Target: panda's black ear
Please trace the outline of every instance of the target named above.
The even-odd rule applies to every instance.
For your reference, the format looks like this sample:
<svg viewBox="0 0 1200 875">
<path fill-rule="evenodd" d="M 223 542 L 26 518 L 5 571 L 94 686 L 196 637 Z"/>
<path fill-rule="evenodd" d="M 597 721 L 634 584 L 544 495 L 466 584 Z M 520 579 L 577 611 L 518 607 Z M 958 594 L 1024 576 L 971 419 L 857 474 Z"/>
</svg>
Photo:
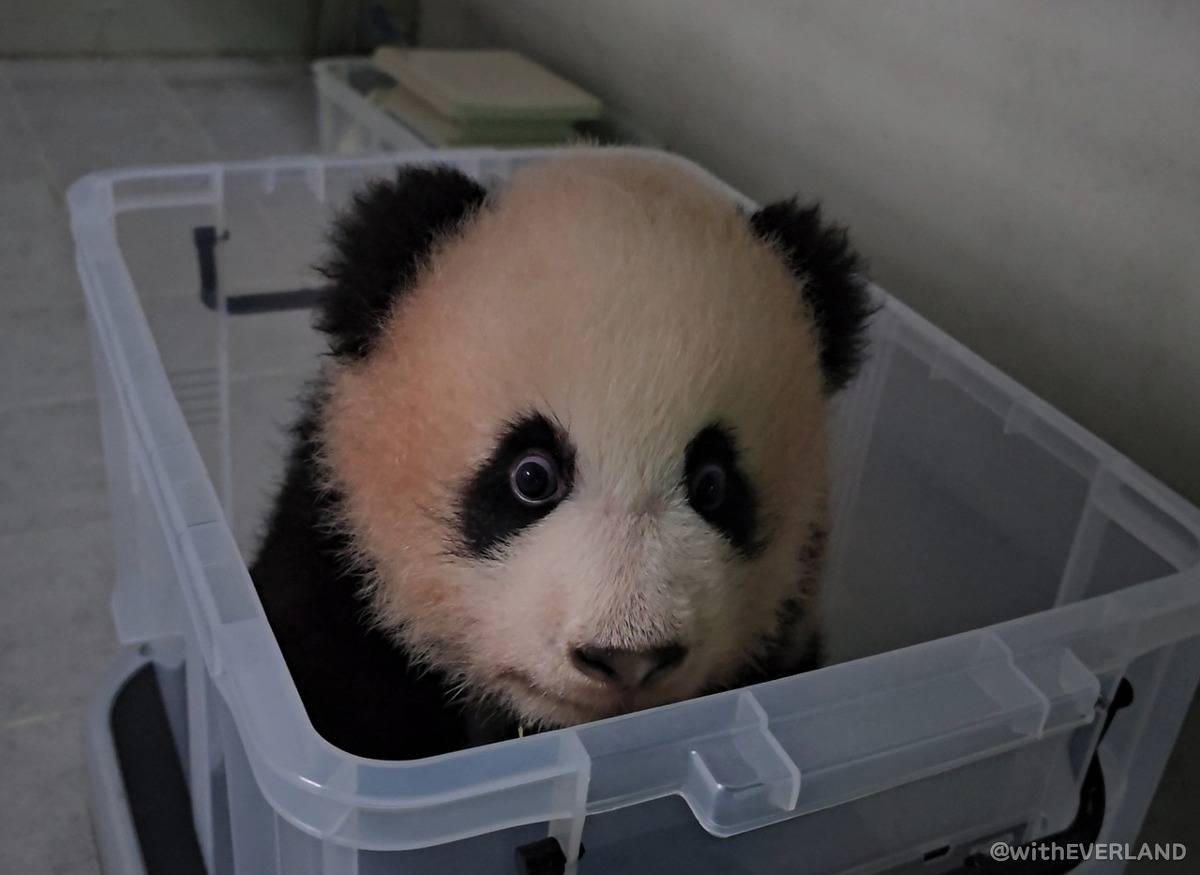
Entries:
<svg viewBox="0 0 1200 875">
<path fill-rule="evenodd" d="M 850 246 L 845 229 L 839 226 L 823 224 L 819 206 L 815 204 L 802 205 L 795 198 L 766 205 L 750 217 L 751 226 L 761 238 L 775 246 L 801 284 L 819 335 L 821 364 L 827 395 L 838 391 L 854 376 L 864 356 L 866 322 L 872 311 L 867 287 L 859 257 Z"/>
<path fill-rule="evenodd" d="M 487 190 L 461 172 L 445 166 L 403 168 L 394 181 L 375 181 L 355 196 L 349 208 L 335 221 L 330 237 L 332 252 L 318 269 L 330 282 L 317 319 L 317 328 L 329 335 L 330 348 L 336 357 L 361 358 L 368 354 L 394 301 L 408 291 L 433 247 L 441 238 L 456 231 L 484 202 Z"/>
</svg>

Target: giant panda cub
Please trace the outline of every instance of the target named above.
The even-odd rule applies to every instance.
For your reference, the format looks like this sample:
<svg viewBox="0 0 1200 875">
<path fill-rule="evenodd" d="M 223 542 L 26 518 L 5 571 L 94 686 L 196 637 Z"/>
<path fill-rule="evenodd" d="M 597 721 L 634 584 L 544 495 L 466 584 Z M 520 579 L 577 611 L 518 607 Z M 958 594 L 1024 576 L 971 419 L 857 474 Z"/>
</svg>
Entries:
<svg viewBox="0 0 1200 875">
<path fill-rule="evenodd" d="M 785 200 L 749 214 L 682 161 L 635 150 L 581 148 L 523 168 L 490 190 L 446 167 L 413 168 L 366 188 L 337 222 L 325 271 L 331 286 L 318 318 L 332 354 L 294 431 L 294 447 L 252 576 L 315 730 L 345 751 L 372 758 L 407 759 L 602 718 L 812 668 L 820 658 L 820 574 L 826 536 L 828 418 L 831 397 L 851 378 L 860 360 L 869 297 L 842 230 L 821 225 L 818 210 Z"/>
</svg>

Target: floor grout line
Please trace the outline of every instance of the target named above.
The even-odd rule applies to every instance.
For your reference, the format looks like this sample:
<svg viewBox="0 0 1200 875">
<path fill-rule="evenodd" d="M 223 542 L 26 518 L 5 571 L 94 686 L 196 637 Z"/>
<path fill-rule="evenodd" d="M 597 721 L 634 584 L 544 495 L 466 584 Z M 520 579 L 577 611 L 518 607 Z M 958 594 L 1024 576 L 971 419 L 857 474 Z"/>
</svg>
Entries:
<svg viewBox="0 0 1200 875">
<path fill-rule="evenodd" d="M 215 160 L 219 153 L 219 149 L 211 134 L 202 122 L 188 106 L 179 93 L 175 91 L 166 79 L 158 65 L 153 65 L 147 61 L 143 61 L 142 65 L 149 69 L 148 79 L 156 88 L 158 92 L 170 100 L 174 112 L 187 120 L 191 127 L 195 128 L 202 138 L 209 160 Z"/>
<path fill-rule="evenodd" d="M 73 713 L 62 709 L 58 710 L 30 716 L 9 721 L 0 724 L 0 732 L 8 731 L 25 728 L 32 725 L 51 722 L 64 716 L 69 715 Z"/>
<path fill-rule="evenodd" d="M 68 525 L 56 525 L 44 526 L 26 529 L 0 530 L 0 541 L 5 539 L 38 535 L 55 535 L 61 533 L 76 533 L 82 528 L 95 525 L 103 524 L 107 527 L 111 522 L 111 513 L 99 516 L 74 522 Z"/>
<path fill-rule="evenodd" d="M 0 404 L 0 414 L 42 409 L 60 405 L 73 404 L 96 400 L 98 395 L 94 392 L 79 394 L 65 394 L 57 396 L 50 396 L 35 400 L 10 402 Z"/>
</svg>

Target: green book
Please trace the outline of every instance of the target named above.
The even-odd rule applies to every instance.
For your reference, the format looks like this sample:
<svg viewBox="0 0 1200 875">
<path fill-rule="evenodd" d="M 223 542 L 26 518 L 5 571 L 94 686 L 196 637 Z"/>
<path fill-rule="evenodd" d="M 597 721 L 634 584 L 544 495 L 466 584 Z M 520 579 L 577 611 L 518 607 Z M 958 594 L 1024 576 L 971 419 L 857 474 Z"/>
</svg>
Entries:
<svg viewBox="0 0 1200 875">
<path fill-rule="evenodd" d="M 488 120 L 466 123 L 445 117 L 400 85 L 377 89 L 369 93 L 368 101 L 398 119 L 430 144 L 440 146 L 494 145 L 552 145 L 568 142 L 579 137 L 571 123 L 554 120 L 511 121 L 499 120 Z"/>
</svg>

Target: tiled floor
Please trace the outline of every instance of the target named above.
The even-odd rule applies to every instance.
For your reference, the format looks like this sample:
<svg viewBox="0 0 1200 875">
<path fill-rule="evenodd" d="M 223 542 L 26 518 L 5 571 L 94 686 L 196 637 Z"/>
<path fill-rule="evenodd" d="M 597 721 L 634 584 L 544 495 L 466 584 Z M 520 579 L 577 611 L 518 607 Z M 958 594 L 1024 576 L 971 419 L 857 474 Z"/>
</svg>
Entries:
<svg viewBox="0 0 1200 875">
<path fill-rule="evenodd" d="M 112 569 L 104 476 L 84 312 L 63 196 L 66 187 L 83 172 L 113 166 L 245 158 L 316 150 L 313 96 L 306 68 L 301 63 L 224 61 L 169 62 L 2 62 L 0 70 L 0 553 L 0 770 L 5 782 L 0 801 L 0 873 L 86 875 L 99 872 L 86 809 L 80 739 L 83 704 L 116 648 L 108 606 Z"/>
<path fill-rule="evenodd" d="M 89 170 L 121 165 L 245 158 L 316 149 L 313 99 L 306 71 L 301 64 L 231 61 L 0 63 L 0 558 L 0 777 L 0 873 L 86 875 L 99 872 L 87 818 L 79 738 L 82 707 L 96 679 L 115 652 L 108 609 L 111 569 L 104 477 L 81 294 L 77 283 L 63 192 L 73 179 Z M 1171 842 L 1194 832 L 1194 789 L 1200 776 L 1200 715 L 1194 708 L 1147 824 L 1147 839 Z M 1159 864 L 1142 864 L 1129 871 L 1150 872 Z"/>
</svg>

